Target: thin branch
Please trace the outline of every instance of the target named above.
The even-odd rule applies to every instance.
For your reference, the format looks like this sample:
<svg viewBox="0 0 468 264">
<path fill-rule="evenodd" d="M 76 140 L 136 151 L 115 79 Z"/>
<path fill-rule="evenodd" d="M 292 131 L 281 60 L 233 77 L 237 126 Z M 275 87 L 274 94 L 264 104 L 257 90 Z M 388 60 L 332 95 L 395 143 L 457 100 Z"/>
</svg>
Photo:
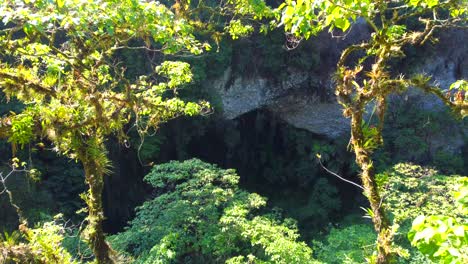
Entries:
<svg viewBox="0 0 468 264">
<path fill-rule="evenodd" d="M 21 209 L 14 201 L 13 195 L 11 191 L 7 188 L 6 182 L 9 177 L 15 173 L 20 172 L 25 172 L 29 171 L 27 169 L 23 169 L 17 170 L 15 166 L 12 166 L 12 170 L 5 176 L 0 172 L 0 183 L 2 184 L 3 188 L 3 189 L 0 193 L 1 196 L 4 193 L 6 193 L 8 197 L 10 203 L 12 207 L 14 207 L 18 217 L 20 224 L 25 226 L 27 225 L 27 221 L 23 214 Z"/>
<path fill-rule="evenodd" d="M 337 63 L 338 68 L 344 66 L 345 66 L 345 62 L 348 56 L 353 52 L 359 50 L 363 50 L 371 48 L 371 44 L 369 43 L 362 43 L 360 44 L 352 45 L 345 49 L 340 57 L 338 64 Z"/>
<path fill-rule="evenodd" d="M 330 174 L 340 179 L 357 187 L 363 190 L 366 190 L 362 186 L 356 183 L 346 179 L 336 173 L 333 172 L 326 168 L 322 163 L 320 157 L 317 157 L 319 163 L 324 170 Z"/>
</svg>

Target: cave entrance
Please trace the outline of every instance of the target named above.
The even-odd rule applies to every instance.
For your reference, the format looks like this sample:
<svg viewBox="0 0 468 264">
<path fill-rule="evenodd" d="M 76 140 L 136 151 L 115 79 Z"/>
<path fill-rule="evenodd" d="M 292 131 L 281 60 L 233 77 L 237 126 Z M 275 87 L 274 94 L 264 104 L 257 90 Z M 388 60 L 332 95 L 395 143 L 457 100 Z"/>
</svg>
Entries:
<svg viewBox="0 0 468 264">
<path fill-rule="evenodd" d="M 235 168 L 241 177 L 241 186 L 249 191 L 258 193 L 268 198 L 270 206 L 281 208 L 285 216 L 296 219 L 303 234 L 306 238 L 321 229 L 328 228 L 329 223 L 338 221 L 345 215 L 365 204 L 359 189 L 327 173 L 319 164 L 315 154 L 320 152 L 324 165 L 328 168 L 351 180 L 358 182 L 356 170 L 352 165 L 353 156 L 347 150 L 347 139 L 331 140 L 326 137 L 292 126 L 280 119 L 272 113 L 265 110 L 255 110 L 230 121 L 222 121 L 211 129 L 199 140 L 193 141 L 188 146 L 193 156 L 200 158 L 208 162 L 215 163 L 224 168 Z M 215 146 L 211 146 L 209 142 L 217 142 Z"/>
<path fill-rule="evenodd" d="M 270 206 L 280 208 L 284 215 L 298 220 L 300 229 L 310 232 L 327 227 L 330 222 L 336 222 L 343 216 L 362 205 L 362 200 L 360 190 L 325 172 L 318 163 L 315 154 L 320 152 L 324 165 L 328 168 L 353 181 L 357 181 L 355 172 L 352 168 L 352 155 L 346 150 L 347 140 L 332 140 L 305 130 L 293 127 L 266 110 L 255 110 L 232 120 L 223 120 L 215 117 L 207 118 L 182 118 L 172 121 L 165 125 L 153 139 L 148 138 L 140 153 L 143 159 L 161 163 L 171 160 L 184 160 L 196 157 L 207 162 L 216 164 L 223 168 L 234 168 L 240 176 L 241 187 L 249 191 L 258 193 L 268 198 Z M 125 200 L 126 191 L 119 191 L 120 201 Z M 123 226 L 117 224 L 111 231 L 120 230 Z M 114 223 L 124 223 L 130 219 L 125 219 Z M 141 179 L 143 174 L 136 177 Z M 129 217 L 127 212 L 124 218 Z"/>
</svg>

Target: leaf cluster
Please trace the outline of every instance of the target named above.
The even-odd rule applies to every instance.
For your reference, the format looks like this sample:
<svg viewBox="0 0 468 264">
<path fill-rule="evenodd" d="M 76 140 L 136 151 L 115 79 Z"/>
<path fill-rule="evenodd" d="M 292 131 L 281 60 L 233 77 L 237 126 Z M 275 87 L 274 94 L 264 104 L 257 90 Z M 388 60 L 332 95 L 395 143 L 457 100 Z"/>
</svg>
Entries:
<svg viewBox="0 0 468 264">
<path fill-rule="evenodd" d="M 137 209 L 137 217 L 131 221 L 127 230 L 110 238 L 115 248 L 126 252 L 136 258 L 136 263 L 179 263 L 188 261 L 198 263 L 239 263 L 248 259 L 261 263 L 313 263 L 311 249 L 303 242 L 296 241 L 299 237 L 294 221 L 288 219 L 282 220 L 277 214 L 260 214 L 260 209 L 265 206 L 266 200 L 261 196 L 238 189 L 238 177 L 233 170 L 223 170 L 199 160 L 194 159 L 183 162 L 172 162 L 156 166 L 144 179 L 156 188 L 157 196 L 152 200 L 146 202 Z"/>
<path fill-rule="evenodd" d="M 466 218 L 459 220 L 447 215 L 432 215 L 428 216 L 420 215 L 413 221 L 408 237 L 412 245 L 418 248 L 423 254 L 427 255 L 431 259 L 440 263 L 466 263 L 468 260 L 468 222 Z M 456 191 L 452 193 L 461 211 L 466 214 L 468 206 L 468 177 L 459 179 Z"/>
<path fill-rule="evenodd" d="M 459 190 L 460 182 L 466 178 L 455 175 L 448 176 L 439 174 L 436 170 L 428 167 L 424 167 L 408 163 L 401 163 L 394 166 L 392 169 L 378 175 L 377 180 L 380 189 L 384 198 L 383 204 L 388 212 L 389 212 L 394 224 L 399 227 L 394 243 L 402 248 L 402 252 L 406 251 L 410 254 L 409 259 L 416 257 L 418 254 L 411 249 L 408 239 L 401 234 L 406 234 L 412 229 L 411 222 L 420 215 L 443 215 L 444 219 L 438 219 L 442 222 L 432 222 L 433 218 L 430 222 L 441 226 L 443 222 L 445 227 L 454 226 L 454 223 L 461 222 L 466 222 L 466 215 L 461 207 L 457 206 L 457 204 L 453 194 Z M 412 242 L 416 231 L 411 231 L 410 240 Z M 432 256 L 428 252 L 424 250 L 420 252 L 430 257 Z M 425 241 L 424 237 L 420 235 L 416 240 Z M 440 237 L 441 240 L 437 243 L 446 241 Z M 451 218 L 451 223 L 447 222 Z M 415 241 L 411 244 L 416 245 Z"/>
<path fill-rule="evenodd" d="M 153 73 L 135 78 L 127 77 L 120 58 L 116 54 L 123 50 L 143 50 L 149 53 L 170 54 L 181 52 L 200 54 L 206 46 L 196 40 L 192 33 L 193 28 L 182 18 L 175 16 L 169 8 L 160 3 L 129 0 L 125 1 L 83 1 L 79 0 L 49 1 L 9 1 L 0 4 L 5 27 L 0 31 L 0 41 L 2 59 L 0 63 L 1 88 L 8 98 L 15 98 L 27 105 L 22 113 L 11 116 L 12 128 L 9 137 L 12 143 L 23 144 L 38 136 L 53 141 L 57 151 L 73 156 L 79 142 L 91 136 L 105 136 L 116 133 L 120 138 L 126 137 L 123 129 L 126 124 L 136 120 L 136 126 L 143 134 L 147 127 L 155 127 L 161 122 L 183 114 L 193 115 L 200 112 L 207 104 L 187 103 L 177 98 L 177 88 L 191 82 L 192 78 L 189 65 L 183 62 L 167 61 L 154 68 Z M 167 96 L 168 91 L 172 92 L 172 96 Z"/>
</svg>

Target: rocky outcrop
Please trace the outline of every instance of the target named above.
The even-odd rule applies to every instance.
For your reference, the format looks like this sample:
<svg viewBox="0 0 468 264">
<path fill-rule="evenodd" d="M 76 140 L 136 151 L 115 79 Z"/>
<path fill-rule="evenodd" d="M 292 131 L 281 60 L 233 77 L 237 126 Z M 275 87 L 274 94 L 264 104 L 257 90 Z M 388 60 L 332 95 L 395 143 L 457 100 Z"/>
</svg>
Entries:
<svg viewBox="0 0 468 264">
<path fill-rule="evenodd" d="M 328 100 L 328 94 L 322 95 L 314 91 L 324 91 L 323 82 L 314 83 L 310 80 L 315 80 L 319 77 L 309 73 L 299 72 L 294 72 L 290 73 L 287 79 L 278 83 L 265 78 L 254 78 L 248 79 L 236 78 L 230 87 L 225 88 L 226 81 L 229 75 L 229 69 L 225 77 L 213 83 L 213 86 L 220 97 L 223 105 L 223 116 L 227 119 L 233 119 L 248 112 L 259 109 L 267 109 L 276 114 L 282 119 L 296 127 L 305 129 L 317 134 L 326 135 L 333 138 L 347 131 L 347 123 L 341 112 L 341 107 L 336 103 Z"/>
<path fill-rule="evenodd" d="M 333 94 L 333 89 L 331 78 L 334 71 L 334 66 L 340 55 L 340 51 L 346 46 L 352 43 L 357 42 L 369 35 L 369 31 L 364 24 L 360 23 L 347 36 L 339 38 L 331 38 L 327 32 L 309 41 L 316 43 L 317 50 L 320 54 L 320 65 L 314 72 L 305 72 L 298 69 L 292 69 L 285 66 L 283 70 L 288 73 L 286 78 L 280 81 L 258 76 L 249 77 L 233 76 L 231 69 L 227 69 L 223 77 L 213 81 L 207 85 L 212 87 L 221 100 L 223 108 L 223 117 L 227 119 L 233 119 L 245 113 L 258 109 L 267 109 L 276 114 L 288 123 L 296 127 L 305 129 L 312 132 L 334 138 L 348 131 L 348 122 L 342 115 L 341 107 L 337 104 Z"/>
<path fill-rule="evenodd" d="M 349 130 L 349 123 L 342 115 L 342 110 L 333 94 L 332 75 L 335 69 L 334 67 L 342 49 L 349 44 L 358 42 L 369 35 L 369 31 L 364 24 L 359 24 L 344 38 L 332 38 L 327 34 L 323 34 L 312 40 L 317 43 L 321 63 L 319 68 L 312 72 L 304 72 L 298 69 L 285 68 L 289 75 L 285 80 L 277 81 L 258 76 L 249 77 L 233 76 L 230 69 L 226 70 L 224 77 L 213 81 L 209 84 L 221 100 L 223 108 L 223 116 L 227 119 L 233 119 L 245 113 L 258 109 L 268 109 L 293 126 L 335 139 Z M 423 72 L 433 76 L 434 82 L 446 88 L 457 79 L 468 78 L 468 31 L 459 30 L 444 33 L 440 37 L 440 41 L 437 46 L 425 48 L 422 55 L 418 53 L 418 60 L 408 59 L 408 62 L 415 61 L 412 66 L 403 64 L 400 68 L 407 75 L 413 72 Z M 424 101 L 424 108 L 433 108 L 441 106 L 440 101 L 433 97 L 429 96 Z M 459 134 L 456 145 L 461 145 L 463 133 Z M 406 97 L 394 97 L 398 100 Z"/>
</svg>

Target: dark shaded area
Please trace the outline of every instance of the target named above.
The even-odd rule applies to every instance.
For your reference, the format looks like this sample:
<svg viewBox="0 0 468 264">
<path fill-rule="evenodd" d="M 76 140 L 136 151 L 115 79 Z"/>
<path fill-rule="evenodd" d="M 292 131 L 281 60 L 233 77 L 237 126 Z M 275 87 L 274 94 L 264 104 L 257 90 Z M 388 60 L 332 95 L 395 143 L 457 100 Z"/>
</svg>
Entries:
<svg viewBox="0 0 468 264">
<path fill-rule="evenodd" d="M 281 207 L 286 216 L 297 218 L 301 226 L 316 230 L 325 226 L 333 219 L 340 217 L 362 202 L 356 202 L 360 190 L 326 173 L 318 164 L 315 153 L 321 152 L 325 166 L 345 177 L 357 181 L 350 162 L 352 157 L 346 150 L 346 142 L 334 142 L 310 132 L 292 127 L 266 111 L 261 110 L 248 113 L 234 120 L 221 120 L 214 117 L 182 118 L 174 120 L 163 126 L 155 136 L 146 138 L 140 149 L 140 140 L 135 136 L 130 149 L 113 143 L 109 144 L 115 172 L 106 179 L 105 192 L 106 231 L 112 233 L 120 231 L 133 216 L 133 208 L 143 202 L 151 193 L 151 188 L 142 182 L 143 175 L 152 167 L 148 164 L 158 164 L 173 160 L 184 160 L 195 157 L 224 168 L 235 168 L 241 177 L 241 187 L 268 197 L 271 206 Z"/>
</svg>

